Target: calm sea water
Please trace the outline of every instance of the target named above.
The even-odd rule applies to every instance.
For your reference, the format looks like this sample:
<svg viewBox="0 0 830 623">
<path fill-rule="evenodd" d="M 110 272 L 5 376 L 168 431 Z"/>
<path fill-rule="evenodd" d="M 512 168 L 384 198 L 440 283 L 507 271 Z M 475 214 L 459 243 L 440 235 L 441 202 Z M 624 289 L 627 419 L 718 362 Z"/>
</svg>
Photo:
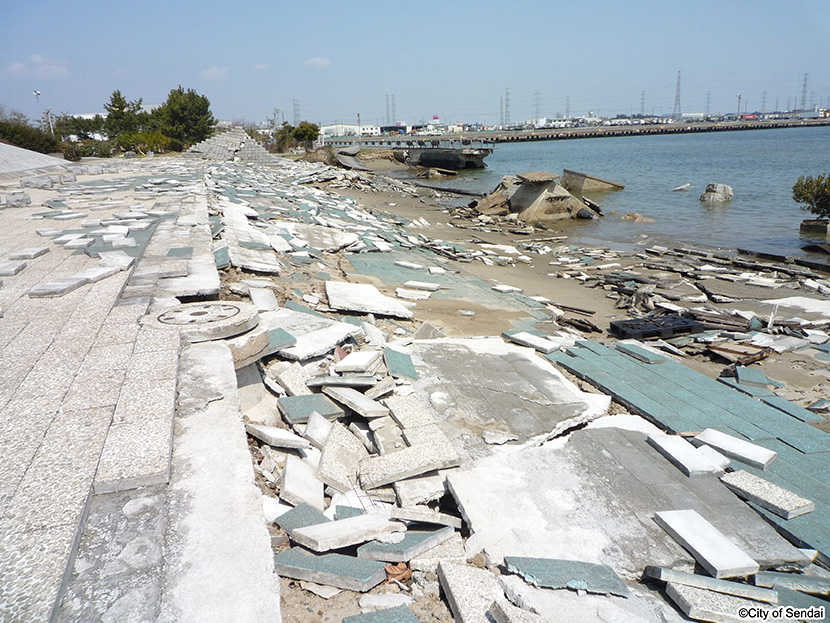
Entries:
<svg viewBox="0 0 830 623">
<path fill-rule="evenodd" d="M 583 238 L 628 243 L 642 241 L 644 233 L 654 243 L 663 238 L 718 247 L 747 249 L 804 257 L 801 246 L 817 239 L 800 235 L 799 226 L 802 219 L 810 217 L 791 198 L 792 187 L 799 175 L 816 175 L 830 172 L 830 127 L 775 130 L 573 140 L 498 145 L 487 161 L 487 169 L 465 172 L 446 185 L 484 192 L 492 191 L 503 175 L 540 170 L 561 174 L 563 167 L 625 184 L 624 190 L 596 197 L 607 217 L 568 224 L 569 233 Z M 728 204 L 711 207 L 700 202 L 699 197 L 708 183 L 724 183 L 733 187 L 734 197 Z M 636 212 L 655 219 L 655 224 L 635 224 L 619 219 L 626 212 Z M 691 190 L 684 192 L 672 192 L 672 188 L 691 183 Z"/>
</svg>

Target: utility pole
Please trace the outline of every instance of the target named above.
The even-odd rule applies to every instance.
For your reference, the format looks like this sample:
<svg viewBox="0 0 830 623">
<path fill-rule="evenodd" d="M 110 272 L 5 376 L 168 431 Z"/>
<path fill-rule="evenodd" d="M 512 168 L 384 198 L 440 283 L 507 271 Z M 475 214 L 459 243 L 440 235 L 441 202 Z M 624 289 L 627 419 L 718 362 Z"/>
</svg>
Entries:
<svg viewBox="0 0 830 623">
<path fill-rule="evenodd" d="M 535 109 L 534 126 L 539 122 L 540 116 L 540 91 L 536 90 L 534 94 L 535 105 Z"/>
<path fill-rule="evenodd" d="M 505 105 L 504 109 L 505 115 L 505 126 L 510 126 L 510 91 L 508 87 L 505 92 Z"/>
<path fill-rule="evenodd" d="M 802 88 L 801 97 L 801 109 L 806 111 L 806 97 L 807 89 L 808 73 L 804 73 L 803 76 Z"/>
<path fill-rule="evenodd" d="M 298 99 L 293 99 L 293 108 L 294 126 L 297 127 L 300 122 L 300 105 Z"/>
<path fill-rule="evenodd" d="M 679 119 L 682 115 L 681 102 L 681 72 L 678 70 L 677 74 L 676 93 L 673 111 L 671 116 L 675 119 Z"/>
<path fill-rule="evenodd" d="M 565 117 L 566 119 L 570 119 L 570 95 L 566 96 L 566 110 Z"/>
<path fill-rule="evenodd" d="M 737 109 L 737 119 L 740 119 L 741 105 L 741 100 L 742 96 L 741 94 L 737 94 L 737 100 L 738 104 Z"/>
</svg>

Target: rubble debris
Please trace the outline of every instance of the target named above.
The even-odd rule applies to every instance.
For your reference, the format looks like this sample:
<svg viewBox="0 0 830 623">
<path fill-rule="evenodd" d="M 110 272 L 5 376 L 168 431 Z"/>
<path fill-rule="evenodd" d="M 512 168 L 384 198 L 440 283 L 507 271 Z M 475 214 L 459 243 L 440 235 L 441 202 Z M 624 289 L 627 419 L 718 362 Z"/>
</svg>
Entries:
<svg viewBox="0 0 830 623">
<path fill-rule="evenodd" d="M 357 551 L 358 557 L 387 562 L 407 562 L 416 557 L 426 553 L 451 538 L 456 533 L 452 527 L 447 527 L 432 529 L 411 528 L 407 530 L 402 541 L 394 543 L 370 542 L 360 546 Z"/>
<path fill-rule="evenodd" d="M 486 615 L 492 603 L 504 598 L 504 594 L 495 576 L 488 571 L 464 565 L 441 561 L 438 566 L 438 576 L 455 620 L 459 623 L 477 623 L 486 620 Z"/>
<path fill-rule="evenodd" d="M 343 618 L 342 623 L 418 623 L 419 619 L 405 604 L 393 607 L 364 613 Z M 362 600 L 359 605 L 365 608 L 364 603 Z M 376 598 L 381 596 L 372 596 Z"/>
<path fill-rule="evenodd" d="M 765 609 L 762 602 L 677 583 L 669 582 L 666 586 L 666 593 L 682 612 L 691 619 L 702 621 L 720 621 L 737 623 L 741 621 L 752 620 L 745 617 L 738 617 L 737 612 L 756 612 L 758 608 Z M 756 621 L 762 620 L 755 617 Z"/>
<path fill-rule="evenodd" d="M 310 447 L 310 442 L 286 430 L 275 427 L 248 423 L 245 426 L 247 432 L 254 437 L 274 447 L 283 448 L 306 448 Z"/>
<path fill-rule="evenodd" d="M 685 585 L 734 596 L 772 604 L 778 604 L 778 595 L 776 591 L 736 582 L 715 579 L 710 577 L 662 567 L 648 566 L 644 572 L 643 576 L 664 582 Z"/>
<path fill-rule="evenodd" d="M 367 397 L 362 393 L 350 387 L 340 387 L 328 386 L 323 389 L 323 393 L 339 403 L 347 407 L 362 416 L 368 419 L 373 418 L 383 417 L 389 414 L 389 409 L 381 404 Z"/>
<path fill-rule="evenodd" d="M 744 470 L 740 470 L 722 475 L 720 480 L 741 498 L 758 505 L 786 519 L 791 519 L 812 512 L 815 508 L 815 503 Z"/>
<path fill-rule="evenodd" d="M 283 577 L 308 581 L 352 591 L 365 592 L 384 581 L 387 575 L 383 563 L 335 553 L 319 554 L 308 552 L 300 547 L 293 547 L 274 556 L 274 572 Z"/>
<path fill-rule="evenodd" d="M 277 406 L 280 412 L 289 424 L 301 424 L 307 422 L 311 414 L 315 412 L 328 419 L 336 419 L 344 415 L 344 411 L 325 396 L 321 394 L 309 394 L 305 395 L 282 397 L 277 400 Z"/>
<path fill-rule="evenodd" d="M 282 514 L 276 518 L 276 524 L 291 536 L 297 529 L 322 523 L 330 522 L 330 519 L 317 509 L 306 503 L 302 502 Z"/>
<path fill-rule="evenodd" d="M 682 437 L 675 435 L 652 434 L 647 437 L 647 442 L 686 475 L 690 477 L 709 475 L 723 475 L 723 468 L 718 464 L 697 451 L 694 446 Z"/>
<path fill-rule="evenodd" d="M 290 537 L 297 543 L 316 552 L 322 552 L 367 542 L 393 532 L 402 532 L 406 530 L 405 524 L 391 520 L 382 514 L 370 513 L 345 519 L 311 525 L 295 529 Z"/>
<path fill-rule="evenodd" d="M 346 492 L 356 486 L 360 461 L 367 456 L 367 451 L 361 441 L 342 424 L 338 422 L 334 422 L 326 437 L 322 447 L 322 452 L 316 476 L 326 484 L 341 492 Z M 319 416 L 318 420 L 323 418 Z"/>
<path fill-rule="evenodd" d="M 315 467 L 295 456 L 288 456 L 281 481 L 280 498 L 289 504 L 298 505 L 304 502 L 322 512 L 325 508 L 324 499 L 324 483 L 317 478 Z"/>
<path fill-rule="evenodd" d="M 728 539 L 695 511 L 690 509 L 663 511 L 655 513 L 655 521 L 671 536 L 694 556 L 698 563 L 716 579 L 751 575 L 759 571 L 759 564 Z"/>
<path fill-rule="evenodd" d="M 733 436 L 723 433 L 715 429 L 707 428 L 693 438 L 695 443 L 709 445 L 727 457 L 739 460 L 744 463 L 765 471 L 778 454 L 774 451 Z"/>
<path fill-rule="evenodd" d="M 404 507 L 406 508 L 392 507 L 389 511 L 390 516 L 396 519 L 415 522 L 450 526 L 457 529 L 461 529 L 462 523 L 460 518 L 444 513 L 435 512 L 425 507 L 421 508 L 413 507 Z"/>
<path fill-rule="evenodd" d="M 625 584 L 610 566 L 573 560 L 504 556 L 504 563 L 508 571 L 521 576 L 527 581 L 535 586 L 553 589 L 568 588 L 574 590 L 583 590 L 590 593 L 603 594 L 610 594 L 626 597 L 629 592 Z"/>
<path fill-rule="evenodd" d="M 373 313 L 377 315 L 408 319 L 413 318 L 413 312 L 397 301 L 380 293 L 375 287 L 369 284 L 359 284 L 343 282 L 326 281 L 325 286 L 330 308 L 338 310 L 365 313 Z"/>
<path fill-rule="evenodd" d="M 814 595 L 822 595 L 826 596 L 830 595 L 830 578 L 808 575 L 804 574 L 784 573 L 772 571 L 761 571 L 754 576 L 754 582 L 756 586 L 769 588 L 778 586 Z"/>
</svg>

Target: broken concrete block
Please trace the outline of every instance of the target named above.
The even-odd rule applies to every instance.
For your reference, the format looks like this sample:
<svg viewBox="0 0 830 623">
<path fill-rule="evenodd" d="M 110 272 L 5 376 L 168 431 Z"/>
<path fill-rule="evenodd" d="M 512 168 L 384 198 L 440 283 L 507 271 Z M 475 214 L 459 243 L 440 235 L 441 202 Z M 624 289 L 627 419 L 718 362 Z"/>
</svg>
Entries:
<svg viewBox="0 0 830 623">
<path fill-rule="evenodd" d="M 360 440 L 339 422 L 335 422 L 328 434 L 322 449 L 322 454 L 318 468 L 317 477 L 326 484 L 341 492 L 350 491 L 357 483 L 360 461 L 368 455 L 366 449 Z"/>
<path fill-rule="evenodd" d="M 719 464 L 712 462 L 705 456 L 695 450 L 694 446 L 680 436 L 656 433 L 648 436 L 647 442 L 686 475 L 690 477 L 709 475 L 721 475 L 723 471 Z"/>
<path fill-rule="evenodd" d="M 337 505 L 335 508 L 335 520 L 341 520 L 366 514 L 366 511 L 362 508 L 353 507 L 351 506 Z"/>
<path fill-rule="evenodd" d="M 412 290 L 398 287 L 400 288 L 396 288 L 396 296 L 399 298 L 410 301 L 420 301 L 429 299 L 432 293 L 420 290 Z"/>
<path fill-rule="evenodd" d="M 442 471 L 434 474 L 426 474 L 422 476 L 398 481 L 393 484 L 400 507 L 408 507 L 440 499 L 446 492 L 446 481 L 445 472 Z"/>
<path fill-rule="evenodd" d="M 122 251 L 114 251 L 108 252 L 102 251 L 98 253 L 99 261 L 99 265 L 103 267 L 110 267 L 117 268 L 122 271 L 126 270 L 131 267 L 136 260 Z"/>
<path fill-rule="evenodd" d="M 696 452 L 704 457 L 709 462 L 720 467 L 721 470 L 725 470 L 731 465 L 731 460 L 710 446 L 704 444 L 696 447 Z"/>
<path fill-rule="evenodd" d="M 367 322 L 363 322 L 361 326 L 367 341 L 371 346 L 382 347 L 386 344 L 386 335 L 377 327 Z"/>
<path fill-rule="evenodd" d="M 409 565 L 412 570 L 431 572 L 436 572 L 440 562 L 445 561 L 449 563 L 466 564 L 466 554 L 462 537 L 459 533 L 455 532 L 449 539 L 418 556 L 414 557 L 409 561 Z"/>
<path fill-rule="evenodd" d="M 300 581 L 300 587 L 318 596 L 328 600 L 341 593 L 341 589 L 334 587 L 321 585 L 313 582 L 308 582 Z"/>
<path fill-rule="evenodd" d="M 307 394 L 309 395 L 293 396 L 278 398 L 277 403 L 278 408 L 288 424 L 306 423 L 312 412 L 315 412 L 329 419 L 334 419 L 344 416 L 344 411 L 325 396 L 321 394 Z"/>
<path fill-rule="evenodd" d="M 286 461 L 286 465 L 284 469 L 280 494 L 280 498 L 289 504 L 298 505 L 304 502 L 321 511 L 325 508 L 323 495 L 324 485 L 316 476 L 316 469 L 310 464 L 295 456 L 289 456 Z"/>
<path fill-rule="evenodd" d="M 728 457 L 745 463 L 764 471 L 777 456 L 776 452 L 736 437 L 721 432 L 715 429 L 708 428 L 694 438 L 695 443 L 709 445 Z"/>
<path fill-rule="evenodd" d="M 496 623 L 544 623 L 544 619 L 538 615 L 513 605 L 505 599 L 493 601 L 488 613 Z"/>
<path fill-rule="evenodd" d="M 364 488 L 371 489 L 425 473 L 458 465 L 459 457 L 452 443 L 444 437 L 443 440 L 436 439 L 432 442 L 408 447 L 398 451 L 376 457 L 368 457 L 361 462 L 360 469 L 360 481 Z"/>
<path fill-rule="evenodd" d="M 231 351 L 234 360 L 234 364 L 237 369 L 248 365 L 254 363 L 266 355 L 270 344 L 270 335 L 267 327 L 260 325 L 240 335 L 227 339 L 226 343 Z"/>
<path fill-rule="evenodd" d="M 523 292 L 523 289 L 516 287 L 507 285 L 503 285 L 499 284 L 501 285 L 496 285 L 491 288 L 493 290 L 500 293 L 519 293 Z"/>
<path fill-rule="evenodd" d="M 47 245 L 43 247 L 38 247 L 26 248 L 13 252 L 8 255 L 8 260 L 31 260 L 46 254 L 51 250 Z"/>
<path fill-rule="evenodd" d="M 392 520 L 384 514 L 372 513 L 336 521 L 323 523 L 296 529 L 291 538 L 299 544 L 317 552 L 321 552 L 350 546 L 365 542 L 393 532 L 404 532 L 406 528 L 405 524 Z"/>
<path fill-rule="evenodd" d="M 518 332 L 505 336 L 511 341 L 517 344 L 533 348 L 539 352 L 546 354 L 559 350 L 559 344 L 545 338 L 526 332 Z"/>
<path fill-rule="evenodd" d="M 774 591 L 741 583 L 715 579 L 710 577 L 661 567 L 650 566 L 645 568 L 644 576 L 668 583 L 682 584 L 712 591 L 772 604 L 778 603 L 778 594 Z"/>
<path fill-rule="evenodd" d="M 333 426 L 332 422 L 316 412 L 312 412 L 308 419 L 305 429 L 302 436 L 310 442 L 314 446 L 322 450 L 325 442 Z"/>
<path fill-rule="evenodd" d="M 704 569 L 717 579 L 750 575 L 759 571 L 759 564 L 728 539 L 695 511 L 689 509 L 683 510 L 662 511 L 655 513 L 655 521 L 674 539 L 694 556 Z"/>
<path fill-rule="evenodd" d="M 405 441 L 401 430 L 391 417 L 387 416 L 381 418 L 377 418 L 369 421 L 369 427 L 372 431 L 372 439 L 377 449 L 379 454 L 386 454 L 400 450 L 408 445 Z"/>
<path fill-rule="evenodd" d="M 487 613 L 493 601 L 504 599 L 504 593 L 494 575 L 489 571 L 459 564 L 441 562 L 438 566 L 438 576 L 454 617 L 458 623 L 480 623 L 487 620 Z"/>
<path fill-rule="evenodd" d="M 69 293 L 88 283 L 88 279 L 82 278 L 69 277 L 37 285 L 28 291 L 28 296 L 32 298 L 39 298 L 58 297 Z"/>
<path fill-rule="evenodd" d="M 772 512 L 785 519 L 791 519 L 812 512 L 815 508 L 815 503 L 744 470 L 739 470 L 722 476 L 721 480 L 726 486 L 740 497 Z"/>
<path fill-rule="evenodd" d="M 370 454 L 375 454 L 379 452 L 374 441 L 374 435 L 366 421 L 354 421 L 349 424 L 349 429 L 361 442 Z"/>
<path fill-rule="evenodd" d="M 508 571 L 519 575 L 535 586 L 554 589 L 567 588 L 574 590 L 584 590 L 589 593 L 618 595 L 624 597 L 628 595 L 628 588 L 610 566 L 574 560 L 505 556 L 504 560 Z"/>
<path fill-rule="evenodd" d="M 379 315 L 408 319 L 413 317 L 413 312 L 398 301 L 384 295 L 371 284 L 356 284 L 344 282 L 325 281 L 326 291 L 330 308 L 338 310 L 365 313 L 373 313 Z"/>
<path fill-rule="evenodd" d="M 413 335 L 413 338 L 417 340 L 436 339 L 446 337 L 445 334 L 428 322 L 424 322 Z"/>
<path fill-rule="evenodd" d="M 777 586 L 810 594 L 827 596 L 830 595 L 830 578 L 791 573 L 786 573 L 770 571 L 761 571 L 754 576 L 754 582 L 756 586 L 763 587 L 770 587 Z"/>
<path fill-rule="evenodd" d="M 756 601 L 686 585 L 673 583 L 667 583 L 666 588 L 666 593 L 682 612 L 692 619 L 703 621 L 712 621 L 737 623 L 741 621 L 754 620 L 747 617 L 740 617 L 738 612 L 756 612 L 761 609 L 768 610 L 770 607 Z"/>
<path fill-rule="evenodd" d="M 412 507 L 405 508 L 393 507 L 389 509 L 389 515 L 393 518 L 401 520 L 433 524 L 444 525 L 459 529 L 462 527 L 462 520 L 458 517 L 443 513 L 433 511 L 427 507 L 420 508 Z"/>
<path fill-rule="evenodd" d="M 22 207 L 31 205 L 31 198 L 28 193 L 20 191 L 13 192 L 10 192 L 6 197 L 6 208 L 17 207 Z"/>
<path fill-rule="evenodd" d="M 364 613 L 343 618 L 341 623 L 419 623 L 418 617 L 405 605 L 399 605 L 394 607 Z M 398 601 L 402 598 L 408 599 L 410 603 L 412 598 L 402 595 L 366 595 L 366 597 L 380 598 L 391 597 Z M 363 608 L 367 608 L 371 606 L 365 606 L 362 598 L 359 605 Z M 367 603 L 376 603 L 374 602 L 364 602 Z"/>
<path fill-rule="evenodd" d="M 279 515 L 275 521 L 281 528 L 291 536 L 295 530 L 306 527 L 323 523 L 330 522 L 330 519 L 318 510 L 306 503 L 302 503 Z"/>
<path fill-rule="evenodd" d="M 27 267 L 27 263 L 24 261 L 19 261 L 15 262 L 0 262 L 0 276 L 13 276 L 17 274 Z"/>
<path fill-rule="evenodd" d="M 397 378 L 405 378 L 415 380 L 419 379 L 413 363 L 410 355 L 389 347 L 385 347 L 383 353 L 385 362 L 391 376 Z"/>
<path fill-rule="evenodd" d="M 72 277 L 82 279 L 87 279 L 89 283 L 95 283 L 121 272 L 119 269 L 112 267 L 106 267 L 98 266 L 81 271 L 72 275 Z"/>
<path fill-rule="evenodd" d="M 402 541 L 398 543 L 391 543 L 369 542 L 359 547 L 357 551 L 358 557 L 395 563 L 409 560 L 430 550 L 451 538 L 456 533 L 451 526 L 437 529 L 411 529 L 406 532 Z"/>
<path fill-rule="evenodd" d="M 273 523 L 281 516 L 287 512 L 293 510 L 293 507 L 283 504 L 276 499 L 265 495 L 262 496 L 263 514 L 267 524 Z"/>
<path fill-rule="evenodd" d="M 378 384 L 375 376 L 366 376 L 362 375 L 356 376 L 339 376 L 321 375 L 309 378 L 305 385 L 310 388 L 321 388 L 330 386 L 339 387 L 366 388 L 370 388 Z"/>
<path fill-rule="evenodd" d="M 441 287 L 441 285 L 437 283 L 430 282 L 414 281 L 406 281 L 402 286 L 409 289 L 422 290 L 432 292 L 438 291 Z"/>
<path fill-rule="evenodd" d="M 754 368 L 742 366 L 736 366 L 735 372 L 737 380 L 739 384 L 765 388 L 770 384 L 770 380 L 766 376 L 760 368 Z"/>
<path fill-rule="evenodd" d="M 306 439 L 304 439 L 287 430 L 275 427 L 249 423 L 245 425 L 247 433 L 273 447 L 290 448 L 306 448 L 310 447 L 310 442 Z"/>
<path fill-rule="evenodd" d="M 248 293 L 254 306 L 261 312 L 278 310 L 279 306 L 273 288 L 262 288 L 250 287 Z"/>
<path fill-rule="evenodd" d="M 510 441 L 518 440 L 518 436 L 502 431 L 486 430 L 482 432 L 482 440 L 489 445 L 502 445 Z"/>
<path fill-rule="evenodd" d="M 389 414 L 389 409 L 381 404 L 369 398 L 352 388 L 346 387 L 325 387 L 323 390 L 324 393 L 338 402 L 348 407 L 360 415 L 367 418 L 375 418 L 385 416 Z"/>
<path fill-rule="evenodd" d="M 422 401 L 414 394 L 405 396 L 395 395 L 388 398 L 384 401 L 391 413 L 391 417 L 404 429 L 437 425 L 437 421 L 431 409 L 424 405 Z"/>
<path fill-rule="evenodd" d="M 276 375 L 276 381 L 286 392 L 290 396 L 297 396 L 308 395 L 313 393 L 308 387 L 307 382 L 310 378 L 310 376 L 303 366 L 297 362 L 295 362 L 284 370 Z"/>
<path fill-rule="evenodd" d="M 390 376 L 386 376 L 372 387 L 364 392 L 364 395 L 368 398 L 375 400 L 383 396 L 388 394 L 394 390 L 396 386 L 395 380 Z"/>
<path fill-rule="evenodd" d="M 419 264 L 400 260 L 394 262 L 394 265 L 414 270 L 423 270 L 424 266 Z"/>
<path fill-rule="evenodd" d="M 349 354 L 339 362 L 334 365 L 335 372 L 341 373 L 351 373 L 372 374 L 376 369 L 382 355 L 381 351 L 371 350 L 363 350 L 361 351 L 355 351 Z"/>
<path fill-rule="evenodd" d="M 279 576 L 314 582 L 347 590 L 362 592 L 367 591 L 386 579 L 385 563 L 337 554 L 316 555 L 297 546 L 274 556 L 274 570 Z"/>
</svg>

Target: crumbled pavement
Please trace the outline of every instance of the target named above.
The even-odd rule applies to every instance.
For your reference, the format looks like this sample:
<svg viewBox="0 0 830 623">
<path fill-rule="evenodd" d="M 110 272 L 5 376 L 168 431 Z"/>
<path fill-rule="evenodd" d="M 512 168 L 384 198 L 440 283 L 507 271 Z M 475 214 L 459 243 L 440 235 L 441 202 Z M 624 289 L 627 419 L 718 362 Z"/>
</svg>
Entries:
<svg viewBox="0 0 830 623">
<path fill-rule="evenodd" d="M 793 388 L 771 364 L 797 350 L 826 355 L 822 305 L 830 288 L 815 268 L 651 247 L 641 255 L 566 246 L 555 236 L 506 248 L 479 240 L 463 245 L 425 236 L 426 220 L 408 221 L 324 189 L 349 186 L 412 199 L 425 193 L 403 182 L 272 157 L 230 133 L 184 157 L 74 165 L 75 176 L 25 187 L 32 204 L 0 210 L 0 266 L 4 266 L 0 324 L 0 615 L 8 621 L 101 620 L 372 621 L 594 620 L 685 621 L 675 605 L 694 617 L 724 610 L 720 584 L 684 579 L 682 573 L 708 578 L 698 552 L 660 527 L 660 514 L 692 510 L 758 567 L 739 571 L 732 584 L 779 583 L 807 593 L 826 590 L 830 496 L 816 475 L 828 469 L 824 438 L 805 435 L 805 426 L 820 433 L 825 417 L 789 400 Z M 608 327 L 591 311 L 473 276 L 463 268 L 472 261 L 492 268 L 532 262 L 551 259 L 552 277 L 601 288 L 635 321 L 680 315 L 705 331 L 622 343 L 610 349 L 585 339 Z M 618 390 L 600 358 L 636 376 L 633 365 L 675 371 L 705 356 L 726 362 L 720 402 L 762 405 L 767 436 L 727 427 L 714 407 L 697 404 L 695 426 L 679 428 L 657 408 L 658 398 Z M 683 467 L 695 461 L 744 471 L 815 505 L 811 512 L 785 519 L 737 496 L 717 477 L 723 467 L 692 473 Z M 435 309 L 499 314 L 504 335 L 457 334 Z M 456 210 L 451 216 L 460 230 L 485 230 L 493 224 Z M 768 608 L 769 592 L 737 591 L 739 599 Z M 534 581 L 532 569 L 556 570 L 556 581 Z M 505 231 L 530 233 L 510 219 L 500 220 Z M 238 162 L 226 162 L 227 145 L 235 141 Z M 4 192 L 20 188 L 18 178 L 3 178 Z M 802 603 L 782 588 L 779 603 Z M 761 361 L 767 375 L 742 372 Z M 807 320 L 783 313 L 799 304 Z M 801 458 L 782 441 L 801 444 Z"/>
</svg>

